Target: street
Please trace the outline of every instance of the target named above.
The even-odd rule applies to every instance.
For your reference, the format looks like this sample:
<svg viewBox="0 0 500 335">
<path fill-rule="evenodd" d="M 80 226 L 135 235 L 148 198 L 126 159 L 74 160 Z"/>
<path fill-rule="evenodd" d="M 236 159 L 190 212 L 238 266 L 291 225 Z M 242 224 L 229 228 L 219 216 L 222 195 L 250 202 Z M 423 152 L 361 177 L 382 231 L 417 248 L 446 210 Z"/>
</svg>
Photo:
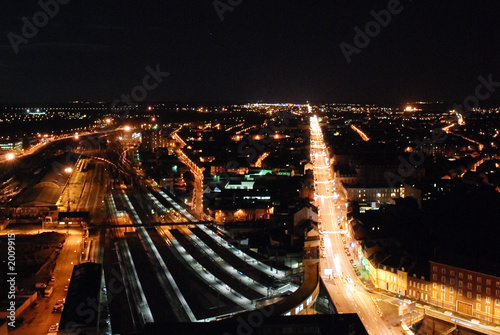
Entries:
<svg viewBox="0 0 500 335">
<path fill-rule="evenodd" d="M 332 269 L 334 277 L 326 276 L 325 284 L 332 299 L 339 313 L 357 313 L 362 321 L 369 334 L 401 334 L 402 328 L 396 324 L 387 324 L 381 317 L 376 302 L 366 294 L 366 290 L 351 264 L 349 255 L 357 251 L 350 245 L 351 238 L 345 228 L 346 205 L 347 201 L 338 191 L 339 181 L 333 177 L 329 157 L 317 117 L 313 116 L 311 120 L 311 157 L 313 162 L 317 205 L 319 209 L 319 228 L 322 233 L 322 257 L 320 263 L 320 274 L 324 275 L 324 269 Z"/>
<path fill-rule="evenodd" d="M 56 265 L 52 275 L 55 277 L 55 281 L 50 283 L 54 287 L 52 295 L 48 297 L 41 298 L 36 307 L 29 307 L 23 314 L 24 322 L 20 327 L 8 332 L 17 335 L 38 335 L 47 334 L 49 327 L 53 324 L 59 323 L 62 313 L 52 312 L 54 306 L 58 300 L 65 299 L 67 292 L 64 291 L 64 287 L 69 286 L 74 264 L 78 264 L 81 252 L 82 231 L 72 229 L 70 230 L 56 263 Z"/>
</svg>

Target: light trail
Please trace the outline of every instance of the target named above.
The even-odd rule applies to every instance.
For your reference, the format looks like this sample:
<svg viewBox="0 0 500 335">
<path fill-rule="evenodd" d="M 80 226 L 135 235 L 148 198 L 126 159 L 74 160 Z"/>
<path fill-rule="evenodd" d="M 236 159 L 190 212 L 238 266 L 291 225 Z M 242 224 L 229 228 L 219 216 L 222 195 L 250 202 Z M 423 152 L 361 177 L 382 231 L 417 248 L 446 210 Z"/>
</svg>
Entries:
<svg viewBox="0 0 500 335">
<path fill-rule="evenodd" d="M 446 133 L 450 133 L 450 128 L 451 128 L 456 124 L 454 123 L 449 125 L 448 125 L 442 128 L 442 130 L 446 132 Z"/>
<path fill-rule="evenodd" d="M 361 129 L 352 124 L 351 123 L 351 128 L 357 132 L 361 137 L 364 141 L 369 141 L 370 139 Z"/>
<path fill-rule="evenodd" d="M 260 168 L 262 165 L 262 161 L 269 156 L 269 152 L 263 152 L 265 153 L 261 154 L 255 163 L 254 166 Z"/>
</svg>

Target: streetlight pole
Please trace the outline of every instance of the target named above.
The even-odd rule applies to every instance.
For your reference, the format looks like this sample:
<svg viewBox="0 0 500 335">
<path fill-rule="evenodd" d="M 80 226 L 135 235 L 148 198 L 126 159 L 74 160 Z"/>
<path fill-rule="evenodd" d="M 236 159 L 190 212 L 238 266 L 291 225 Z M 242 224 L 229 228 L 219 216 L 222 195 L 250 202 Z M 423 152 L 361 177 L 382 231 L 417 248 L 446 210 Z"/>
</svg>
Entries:
<svg viewBox="0 0 500 335">
<path fill-rule="evenodd" d="M 68 181 L 67 180 L 68 196 L 68 200 L 67 213 L 71 212 L 70 211 L 70 193 L 71 181 L 70 183 L 71 176 L 73 169 L 70 167 L 68 167 L 64 169 L 64 170 L 65 173 L 69 174 Z M 69 217 L 66 217 L 65 220 L 67 231 L 68 236 L 69 234 Z"/>
<path fill-rule="evenodd" d="M 70 183 L 71 176 L 73 169 L 70 167 L 68 167 L 64 169 L 65 174 L 66 173 L 69 174 L 68 180 L 66 185 L 68 189 L 68 201 L 67 212 L 71 211 L 70 210 L 70 193 L 71 181 Z"/>
</svg>

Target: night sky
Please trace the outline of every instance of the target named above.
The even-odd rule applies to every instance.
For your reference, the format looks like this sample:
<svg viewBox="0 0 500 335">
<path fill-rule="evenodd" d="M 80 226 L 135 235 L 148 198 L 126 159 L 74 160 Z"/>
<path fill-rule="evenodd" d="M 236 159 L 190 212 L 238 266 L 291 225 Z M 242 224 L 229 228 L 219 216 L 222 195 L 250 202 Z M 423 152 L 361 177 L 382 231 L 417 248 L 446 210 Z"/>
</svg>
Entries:
<svg viewBox="0 0 500 335">
<path fill-rule="evenodd" d="M 355 26 L 364 30 L 367 23 L 374 20 L 369 11 L 386 9 L 392 1 L 370 1 L 220 0 L 221 4 L 234 3 L 233 11 L 225 11 L 221 22 L 212 0 L 185 0 L 181 1 L 149 0 L 145 1 L 117 0 L 60 0 L 59 12 L 41 27 L 37 34 L 19 45 L 19 52 L 15 53 L 8 36 L 12 33 L 22 38 L 23 16 L 33 23 L 33 15 L 42 9 L 36 1 L 14 0 L 0 6 L 0 103 L 64 102 L 73 100 L 96 101 L 113 101 L 142 83 L 148 66 L 170 73 L 157 88 L 147 92 L 147 101 L 254 101 L 398 103 L 408 101 L 451 101 L 461 103 L 478 85 L 477 77 L 492 74 L 494 81 L 500 81 L 500 2 L 476 0 L 466 1 L 435 1 L 402 0 L 400 13 L 391 15 L 391 22 L 372 38 L 367 46 L 351 56 L 352 61 L 349 65 L 339 46 L 342 41 L 354 45 Z M 500 101 L 500 93 L 496 92 L 486 104 Z"/>
</svg>

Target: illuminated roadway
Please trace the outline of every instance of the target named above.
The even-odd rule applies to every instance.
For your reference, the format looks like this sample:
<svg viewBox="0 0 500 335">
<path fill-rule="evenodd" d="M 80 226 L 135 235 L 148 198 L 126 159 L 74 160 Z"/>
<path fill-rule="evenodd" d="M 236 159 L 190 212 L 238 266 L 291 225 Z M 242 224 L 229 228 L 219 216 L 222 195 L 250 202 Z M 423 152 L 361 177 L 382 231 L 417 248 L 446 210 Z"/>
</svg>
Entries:
<svg viewBox="0 0 500 335">
<path fill-rule="evenodd" d="M 314 115 L 311 119 L 311 157 L 313 161 L 317 203 L 319 208 L 321 224 L 319 226 L 323 232 L 322 254 L 327 258 L 321 258 L 320 267 L 321 274 L 324 275 L 324 269 L 329 268 L 333 269 L 334 276 L 329 280 L 324 280 L 330 296 L 334 302 L 339 313 L 357 313 L 369 334 L 376 335 L 401 334 L 402 328 L 389 325 L 381 319 L 378 307 L 357 276 L 350 262 L 344 247 L 343 238 L 348 238 L 348 236 L 340 234 L 339 222 L 345 214 L 340 212 L 346 206 L 335 203 L 344 200 L 335 192 L 337 184 L 333 178 L 328 155 L 317 118 Z M 349 248 L 350 253 L 354 252 L 353 248 Z"/>
<path fill-rule="evenodd" d="M 354 125 L 351 124 L 351 128 L 359 134 L 361 138 L 365 141 L 369 141 L 370 139 L 362 130 Z"/>
</svg>

